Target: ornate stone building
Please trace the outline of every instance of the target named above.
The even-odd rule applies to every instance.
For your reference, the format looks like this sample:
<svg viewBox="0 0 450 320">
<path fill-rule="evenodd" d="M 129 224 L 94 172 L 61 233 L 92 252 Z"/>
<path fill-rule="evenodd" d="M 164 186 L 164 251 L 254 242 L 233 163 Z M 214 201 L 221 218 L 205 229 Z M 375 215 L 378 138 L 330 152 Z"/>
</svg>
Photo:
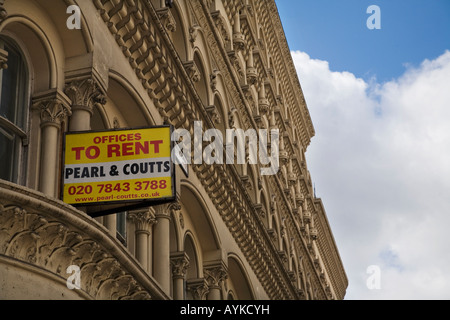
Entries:
<svg viewBox="0 0 450 320">
<path fill-rule="evenodd" d="M 321 200 L 315 198 L 305 158 L 305 152 L 315 132 L 293 64 L 275 3 L 270 0 L 0 0 L 0 164 L 0 299 L 274 299 L 344 299 L 347 279 Z M 276 175 L 261 176 L 259 164 L 190 164 L 188 176 L 177 166 L 177 202 L 93 218 L 84 212 L 61 201 L 62 141 L 64 132 L 143 127 L 166 124 L 193 132 L 194 121 L 201 121 L 204 130 L 216 128 L 224 132 L 229 128 L 280 129 L 279 159 L 281 168 Z M 79 266 L 79 288 L 68 288 L 69 266 Z"/>
</svg>

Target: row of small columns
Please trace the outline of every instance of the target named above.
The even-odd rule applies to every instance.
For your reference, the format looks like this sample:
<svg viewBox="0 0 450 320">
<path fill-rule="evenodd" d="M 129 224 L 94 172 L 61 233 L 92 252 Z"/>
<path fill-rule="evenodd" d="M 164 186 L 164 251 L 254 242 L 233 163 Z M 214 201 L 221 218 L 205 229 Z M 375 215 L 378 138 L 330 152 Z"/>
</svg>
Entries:
<svg viewBox="0 0 450 320">
<path fill-rule="evenodd" d="M 58 141 L 61 129 L 63 123 L 69 122 L 68 129 L 70 132 L 91 130 L 91 119 L 95 104 L 105 104 L 106 100 L 104 92 L 98 82 L 94 77 L 86 77 L 72 81 L 66 85 L 64 92 L 57 89 L 53 89 L 33 96 L 32 109 L 39 114 L 40 118 L 41 140 L 39 181 L 38 190 L 50 197 L 57 197 L 58 174 L 60 149 Z M 110 215 L 102 219 L 105 226 L 115 237 L 116 229 L 116 219 L 115 215 Z"/>
<path fill-rule="evenodd" d="M 182 300 L 186 299 L 184 291 L 187 271 L 190 264 L 190 257 L 184 252 L 170 252 L 170 242 L 169 237 L 171 216 L 173 212 L 179 210 L 180 206 L 176 203 L 167 204 L 129 212 L 127 217 L 135 226 L 135 252 L 136 258 L 145 270 L 155 278 L 166 293 L 170 295 L 171 281 L 173 290 L 172 295 L 174 300 Z M 223 282 L 227 277 L 226 266 L 219 264 L 213 264 L 204 268 L 204 279 L 196 279 L 187 281 L 186 287 L 190 290 L 193 298 L 197 300 L 221 300 L 221 286 Z M 154 259 L 149 259 L 152 255 Z"/>
</svg>

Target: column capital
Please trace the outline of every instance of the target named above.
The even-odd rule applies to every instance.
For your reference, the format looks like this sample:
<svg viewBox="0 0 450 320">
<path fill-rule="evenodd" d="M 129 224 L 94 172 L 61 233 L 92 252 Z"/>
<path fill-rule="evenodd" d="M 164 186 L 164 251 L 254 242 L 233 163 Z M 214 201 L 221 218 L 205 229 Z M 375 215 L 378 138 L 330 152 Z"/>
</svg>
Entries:
<svg viewBox="0 0 450 320">
<path fill-rule="evenodd" d="M 136 232 L 145 232 L 149 234 L 150 234 L 152 226 L 157 223 L 155 216 L 154 211 L 152 208 L 148 208 L 144 210 L 141 210 L 131 211 L 127 213 L 127 218 L 135 223 L 136 228 Z"/>
<path fill-rule="evenodd" d="M 177 201 L 171 203 L 159 205 L 154 207 L 155 209 L 155 216 L 158 218 L 166 218 L 170 219 L 172 213 L 176 212 L 181 210 L 181 204 Z"/>
<path fill-rule="evenodd" d="M 32 109 L 39 111 L 41 120 L 41 126 L 52 125 L 60 127 L 61 122 L 71 115 L 70 101 L 68 97 L 63 93 L 57 89 L 53 89 L 48 91 L 35 95 L 32 100 Z"/>
<path fill-rule="evenodd" d="M 98 103 L 104 105 L 106 102 L 106 96 L 102 88 L 96 79 L 92 77 L 87 78 L 75 79 L 67 83 L 66 86 L 65 91 L 67 95 L 72 101 L 72 110 L 78 110 L 80 109 L 88 111 L 92 114 L 94 106 Z"/>
<path fill-rule="evenodd" d="M 172 274 L 174 278 L 184 278 L 186 274 L 187 270 L 189 266 L 190 260 L 188 256 L 185 252 L 178 252 L 171 254 L 171 258 Z"/>
<path fill-rule="evenodd" d="M 209 288 L 207 282 L 204 278 L 200 278 L 202 279 L 193 279 L 187 280 L 186 286 L 188 291 L 191 293 L 193 299 L 196 300 L 206 300 L 206 297 L 209 291 Z"/>
<path fill-rule="evenodd" d="M 210 288 L 220 288 L 221 283 L 228 278 L 228 271 L 226 266 L 222 262 L 218 262 L 220 263 L 208 265 L 204 267 L 204 275 L 206 280 L 209 287 Z"/>
</svg>

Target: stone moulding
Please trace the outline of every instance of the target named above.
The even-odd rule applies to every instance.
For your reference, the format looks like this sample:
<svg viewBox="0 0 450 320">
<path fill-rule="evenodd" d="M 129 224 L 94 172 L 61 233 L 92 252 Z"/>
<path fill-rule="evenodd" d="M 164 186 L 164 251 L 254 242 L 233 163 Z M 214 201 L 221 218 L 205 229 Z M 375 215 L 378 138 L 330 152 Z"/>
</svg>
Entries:
<svg viewBox="0 0 450 320">
<path fill-rule="evenodd" d="M 148 275 L 120 242 L 108 234 L 108 230 L 84 213 L 60 201 L 49 198 L 43 194 L 5 181 L 0 180 L 0 256 L 5 256 L 21 263 L 35 266 L 65 280 L 69 275 L 65 273 L 68 266 L 75 265 L 81 268 L 81 288 L 85 296 L 98 300 L 166 300 L 170 299 L 159 287 L 153 278 Z"/>
</svg>

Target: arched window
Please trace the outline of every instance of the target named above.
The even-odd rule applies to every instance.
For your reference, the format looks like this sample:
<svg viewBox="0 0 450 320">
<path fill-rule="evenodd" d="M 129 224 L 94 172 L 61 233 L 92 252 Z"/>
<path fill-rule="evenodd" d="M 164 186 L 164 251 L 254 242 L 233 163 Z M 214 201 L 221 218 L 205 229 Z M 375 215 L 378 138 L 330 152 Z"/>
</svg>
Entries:
<svg viewBox="0 0 450 320">
<path fill-rule="evenodd" d="M 5 68 L 0 69 L 0 174 L 0 179 L 7 180 L 16 183 L 20 183 L 24 181 L 24 171 L 22 167 L 25 160 L 25 156 L 26 146 L 28 142 L 27 130 L 29 89 L 28 88 L 28 71 L 24 56 L 18 46 L 11 39 L 4 37 L 0 37 L 0 49 L 3 56 L 7 56 L 7 62 Z"/>
</svg>

